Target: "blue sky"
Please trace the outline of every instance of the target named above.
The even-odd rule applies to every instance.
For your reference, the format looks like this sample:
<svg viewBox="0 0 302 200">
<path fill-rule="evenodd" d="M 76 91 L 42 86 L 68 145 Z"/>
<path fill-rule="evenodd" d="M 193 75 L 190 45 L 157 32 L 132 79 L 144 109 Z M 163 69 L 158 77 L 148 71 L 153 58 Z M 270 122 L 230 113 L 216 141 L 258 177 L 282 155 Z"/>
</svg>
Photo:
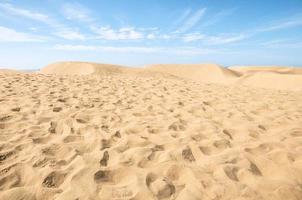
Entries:
<svg viewBox="0 0 302 200">
<path fill-rule="evenodd" d="M 26 1 L 0 0 L 0 67 L 7 67 L 19 69 L 28 69 L 39 68 L 51 62 L 70 60 L 120 64 L 132 66 L 139 66 L 154 63 L 200 63 L 211 62 L 227 66 L 232 65 L 285 65 L 302 66 L 302 0 L 255 0 L 251 1 L 219 0 L 108 0 L 83 1 L 39 0 Z"/>
</svg>

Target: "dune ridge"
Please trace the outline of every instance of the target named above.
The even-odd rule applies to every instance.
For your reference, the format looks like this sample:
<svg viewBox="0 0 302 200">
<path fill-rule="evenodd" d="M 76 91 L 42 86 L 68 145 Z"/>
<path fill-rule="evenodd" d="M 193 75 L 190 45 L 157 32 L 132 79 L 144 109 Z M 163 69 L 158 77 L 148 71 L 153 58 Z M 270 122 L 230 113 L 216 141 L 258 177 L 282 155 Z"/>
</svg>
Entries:
<svg viewBox="0 0 302 200">
<path fill-rule="evenodd" d="M 302 68 L 300 67 L 293 67 L 275 66 L 230 66 L 232 67 L 227 68 L 240 73 L 247 74 L 252 74 L 258 72 L 269 72 L 283 74 L 302 74 Z"/>
<path fill-rule="evenodd" d="M 298 68 L 288 67 L 264 66 L 232 66 L 227 68 L 214 64 L 155 64 L 139 68 L 135 68 L 116 65 L 92 63 L 86 62 L 60 62 L 58 63 L 51 64 L 41 69 L 40 72 L 44 74 L 71 75 L 119 75 L 141 76 L 145 75 L 147 76 L 151 75 L 159 77 L 167 77 L 182 78 L 188 80 L 199 82 L 208 83 L 231 85 L 235 86 L 240 84 L 248 86 L 272 89 L 291 90 L 302 90 L 302 69 Z"/>
<path fill-rule="evenodd" d="M 216 64 L 156 64 L 158 65 L 153 65 L 147 66 L 147 70 L 157 71 L 174 75 L 179 77 L 186 78 L 191 80 L 212 83 L 221 83 L 228 82 L 233 79 L 238 77 L 239 73 L 236 72 L 226 68 L 224 68 Z"/>
<path fill-rule="evenodd" d="M 107 64 L 102 64 L 86 62 L 58 62 L 49 65 L 41 69 L 40 72 L 44 74 L 48 74 L 67 75 L 89 75 L 93 74 L 104 75 L 110 75 L 118 73 L 120 73 L 124 70 L 125 72 L 128 68 L 122 66 Z"/>
</svg>

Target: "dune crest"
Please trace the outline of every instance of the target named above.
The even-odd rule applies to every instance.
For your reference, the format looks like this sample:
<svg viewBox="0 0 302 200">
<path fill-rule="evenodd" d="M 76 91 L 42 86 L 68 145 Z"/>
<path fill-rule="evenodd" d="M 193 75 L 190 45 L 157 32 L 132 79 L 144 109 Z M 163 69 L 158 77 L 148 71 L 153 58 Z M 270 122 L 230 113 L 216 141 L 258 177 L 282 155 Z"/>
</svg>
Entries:
<svg viewBox="0 0 302 200">
<path fill-rule="evenodd" d="M 153 65 L 147 66 L 147 69 L 154 71 L 157 71 L 170 74 L 176 76 L 196 81 L 211 83 L 223 83 L 228 82 L 238 77 L 239 75 L 240 74 L 231 70 L 220 66 L 216 64 L 156 64 L 158 65 Z"/>
<path fill-rule="evenodd" d="M 302 69 L 298 68 L 288 67 L 264 66 L 234 66 L 226 68 L 215 64 L 156 64 L 138 68 L 115 65 L 84 62 L 59 62 L 57 63 L 51 64 L 41 69 L 40 73 L 46 74 L 69 75 L 94 75 L 105 76 L 110 75 L 145 76 L 179 78 L 202 83 L 206 83 L 230 85 L 234 86 L 239 85 L 244 85 L 252 87 L 256 87 L 272 89 L 291 90 L 302 90 Z"/>
<path fill-rule="evenodd" d="M 44 74 L 48 74 L 67 75 L 93 75 L 91 74 L 100 75 L 110 75 L 125 72 L 123 71 L 129 70 L 129 68 L 121 66 L 108 64 L 102 64 L 87 62 L 58 62 L 49 65 L 41 69 L 40 72 Z"/>
<path fill-rule="evenodd" d="M 251 74 L 259 72 L 268 72 L 282 74 L 302 74 L 302 68 L 294 67 L 275 66 L 232 66 L 228 68 L 230 69 L 243 74 Z"/>
</svg>

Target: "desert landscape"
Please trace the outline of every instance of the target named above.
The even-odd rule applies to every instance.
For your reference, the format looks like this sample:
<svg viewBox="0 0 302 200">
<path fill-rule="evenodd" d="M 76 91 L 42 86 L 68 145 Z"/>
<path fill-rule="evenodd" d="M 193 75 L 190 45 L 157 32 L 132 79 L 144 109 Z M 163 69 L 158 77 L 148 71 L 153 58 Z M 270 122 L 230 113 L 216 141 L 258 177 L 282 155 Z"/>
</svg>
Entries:
<svg viewBox="0 0 302 200">
<path fill-rule="evenodd" d="M 0 69 L 0 200 L 38 200 L 42 199 L 71 200 L 151 200 L 155 199 L 170 200 L 302 200 L 302 68 L 241 66 L 225 67 L 214 64 L 160 64 L 134 68 L 114 65 L 78 62 L 62 62 L 49 65 L 36 72 L 25 72 Z"/>
</svg>

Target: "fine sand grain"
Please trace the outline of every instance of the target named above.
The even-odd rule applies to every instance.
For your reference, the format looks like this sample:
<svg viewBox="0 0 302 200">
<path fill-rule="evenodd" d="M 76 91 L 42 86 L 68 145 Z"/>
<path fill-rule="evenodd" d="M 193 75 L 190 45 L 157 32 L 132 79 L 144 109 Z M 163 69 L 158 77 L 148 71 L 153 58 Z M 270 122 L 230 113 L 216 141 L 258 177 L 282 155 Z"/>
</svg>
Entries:
<svg viewBox="0 0 302 200">
<path fill-rule="evenodd" d="M 42 199 L 71 200 L 151 200 L 155 199 L 168 200 L 302 200 L 302 83 L 299 73 L 279 73 L 275 70 L 251 72 L 223 68 L 216 65 L 165 66 L 161 65 L 152 66 L 142 69 L 134 69 L 117 66 L 88 63 L 69 63 L 52 64 L 38 73 L 14 73 L 0 70 L 0 200 L 38 200 Z"/>
</svg>

